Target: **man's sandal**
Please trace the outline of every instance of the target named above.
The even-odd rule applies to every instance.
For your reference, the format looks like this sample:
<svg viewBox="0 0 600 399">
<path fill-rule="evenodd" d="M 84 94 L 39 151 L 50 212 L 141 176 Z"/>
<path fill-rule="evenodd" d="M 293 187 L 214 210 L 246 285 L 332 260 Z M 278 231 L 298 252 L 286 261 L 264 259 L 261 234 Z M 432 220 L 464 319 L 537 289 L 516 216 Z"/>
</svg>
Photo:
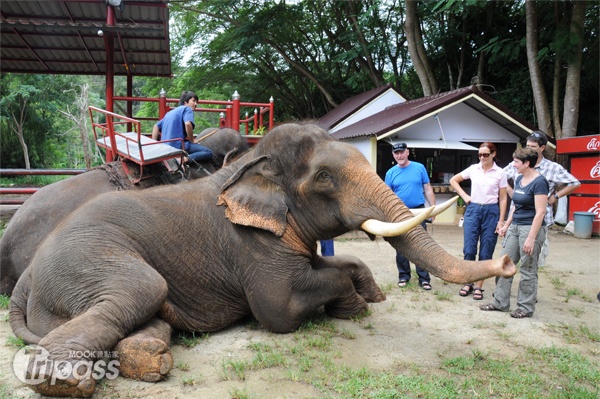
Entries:
<svg viewBox="0 0 600 399">
<path fill-rule="evenodd" d="M 424 290 L 428 291 L 432 289 L 432 288 L 429 282 L 424 282 L 420 284 L 423 290 Z"/>
<path fill-rule="evenodd" d="M 407 286 L 407 281 L 405 280 L 400 280 L 397 285 L 399 286 L 397 287 L 403 288 Z"/>
<path fill-rule="evenodd" d="M 526 312 L 518 308 L 516 310 L 511 313 L 510 314 L 511 317 L 520 319 L 523 318 L 533 317 L 533 312 Z"/>
<path fill-rule="evenodd" d="M 483 289 L 476 287 L 473 290 L 473 299 L 476 300 L 482 300 L 483 298 Z"/>
<path fill-rule="evenodd" d="M 473 293 L 473 284 L 465 284 L 459 291 L 459 295 L 463 297 L 468 296 L 472 291 Z"/>
</svg>

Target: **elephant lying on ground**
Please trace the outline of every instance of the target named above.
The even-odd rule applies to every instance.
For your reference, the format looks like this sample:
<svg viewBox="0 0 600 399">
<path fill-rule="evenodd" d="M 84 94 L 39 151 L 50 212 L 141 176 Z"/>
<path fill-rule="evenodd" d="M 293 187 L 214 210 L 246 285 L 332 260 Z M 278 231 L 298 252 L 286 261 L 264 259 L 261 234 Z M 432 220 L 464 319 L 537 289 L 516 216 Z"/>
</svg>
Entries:
<svg viewBox="0 0 600 399">
<path fill-rule="evenodd" d="M 25 202 L 14 215 L 0 241 L 0 293 L 10 295 L 19 277 L 27 267 L 40 244 L 58 224 L 68 217 L 78 207 L 101 194 L 118 190 L 143 189 L 156 185 L 167 183 L 159 177 L 141 181 L 135 186 L 128 179 L 118 160 L 84 173 L 47 186 L 41 189 Z M 235 129 L 204 129 L 195 140 L 213 151 L 213 163 L 201 163 L 202 167 L 210 172 L 215 172 L 214 164 L 219 169 L 226 160 L 226 156 L 234 157 L 248 150 L 248 145 L 243 137 Z M 208 176 L 193 163 L 189 168 L 187 179 L 192 180 Z M 178 183 L 186 180 L 179 174 L 175 174 L 171 183 Z M 162 164 L 150 165 L 157 174 Z M 133 165 L 129 170 L 136 170 L 137 166 Z"/>
<path fill-rule="evenodd" d="M 47 350 L 47 360 L 63 364 L 75 364 L 82 359 L 70 357 L 113 350 L 119 353 L 120 375 L 154 382 L 168 373 L 173 363 L 169 348 L 171 328 L 192 331 L 216 331 L 252 314 L 263 327 L 274 332 L 285 333 L 295 330 L 307 316 L 323 305 L 328 315 L 344 319 L 366 312 L 369 303 L 386 299 L 365 263 L 352 256 L 321 257 L 317 253 L 317 241 L 364 228 L 373 239 L 381 228 L 397 235 L 384 238 L 395 248 L 438 277 L 451 282 L 475 281 L 493 276 L 512 276 L 517 270 L 508 257 L 481 262 L 463 261 L 448 254 L 418 225 L 429 213 L 415 217 L 373 170 L 363 155 L 350 145 L 333 140 L 325 131 L 313 125 L 287 124 L 270 131 L 252 151 L 208 177 L 174 186 L 102 195 L 83 205 L 58 227 L 40 247 L 31 264 L 18 281 L 10 303 L 10 324 L 16 335 Z M 91 396 L 96 380 L 81 370 L 65 379 L 53 381 L 48 371 L 43 382 L 31 388 L 47 396 Z M 202 232 L 193 240 L 189 232 Z"/>
</svg>

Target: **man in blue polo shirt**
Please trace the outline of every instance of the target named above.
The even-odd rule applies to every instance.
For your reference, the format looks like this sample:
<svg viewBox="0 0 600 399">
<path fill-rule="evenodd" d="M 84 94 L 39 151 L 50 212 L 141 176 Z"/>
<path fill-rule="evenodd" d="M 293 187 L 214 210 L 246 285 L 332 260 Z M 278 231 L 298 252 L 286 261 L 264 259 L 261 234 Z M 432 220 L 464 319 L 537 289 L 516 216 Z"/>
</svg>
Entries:
<svg viewBox="0 0 600 399">
<path fill-rule="evenodd" d="M 412 208 L 424 208 L 426 199 L 430 206 L 435 205 L 435 198 L 426 169 L 423 164 L 408 159 L 410 154 L 406 143 L 398 143 L 393 145 L 392 149 L 394 158 L 398 164 L 388 170 L 385 177 L 385 183 L 394 191 L 407 207 Z M 398 286 L 402 288 L 406 286 L 411 277 L 410 270 L 410 261 L 401 253 L 397 251 L 396 260 L 399 276 Z M 429 273 L 415 264 L 420 286 L 425 290 L 431 290 L 430 277 Z M 426 229 L 425 221 L 421 226 Z"/>
<path fill-rule="evenodd" d="M 157 123 L 153 126 L 152 137 L 155 140 L 167 140 L 180 138 L 184 140 L 184 150 L 189 154 L 184 161 L 188 162 L 191 160 L 198 162 L 210 161 L 214 155 L 211 150 L 199 144 L 194 143 L 193 130 L 195 126 L 194 121 L 194 111 L 199 97 L 193 91 L 184 91 L 181 96 L 178 107 L 171 110 Z M 180 148 L 180 144 L 177 140 L 165 143 L 176 148 Z"/>
</svg>

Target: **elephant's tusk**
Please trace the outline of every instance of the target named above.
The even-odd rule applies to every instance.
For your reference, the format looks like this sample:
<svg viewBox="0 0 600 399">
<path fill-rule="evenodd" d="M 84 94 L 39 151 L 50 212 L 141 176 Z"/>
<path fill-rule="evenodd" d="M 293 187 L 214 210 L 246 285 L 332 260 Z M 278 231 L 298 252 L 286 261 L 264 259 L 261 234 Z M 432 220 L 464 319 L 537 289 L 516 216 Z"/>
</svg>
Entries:
<svg viewBox="0 0 600 399">
<path fill-rule="evenodd" d="M 403 222 L 393 223 L 388 223 L 373 219 L 370 219 L 364 222 L 361 226 L 363 230 L 371 234 L 386 237 L 391 237 L 403 234 L 409 231 L 421 223 L 430 216 L 435 207 L 425 208 L 421 214 Z"/>
<path fill-rule="evenodd" d="M 433 211 L 429 216 L 430 217 L 434 217 L 438 215 L 449 208 L 452 204 L 458 200 L 459 196 L 454 196 L 454 197 L 447 201 L 439 205 L 436 205 Z M 420 214 L 426 210 L 426 208 L 418 208 L 416 209 L 410 209 L 414 216 L 416 216 Z"/>
</svg>

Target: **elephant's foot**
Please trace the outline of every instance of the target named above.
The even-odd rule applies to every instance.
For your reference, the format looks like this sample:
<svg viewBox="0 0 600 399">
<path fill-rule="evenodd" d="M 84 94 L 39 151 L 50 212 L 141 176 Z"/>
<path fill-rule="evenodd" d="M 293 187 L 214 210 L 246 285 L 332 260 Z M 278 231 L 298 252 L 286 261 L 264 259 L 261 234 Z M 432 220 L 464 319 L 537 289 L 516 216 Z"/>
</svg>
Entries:
<svg viewBox="0 0 600 399">
<path fill-rule="evenodd" d="M 364 298 L 365 301 L 369 303 L 376 303 L 384 301 L 386 298 L 385 294 L 384 294 L 374 281 L 367 284 L 360 286 L 354 286 L 358 294 L 359 295 Z"/>
<path fill-rule="evenodd" d="M 356 299 L 352 301 L 335 301 L 325 304 L 324 308 L 327 314 L 332 317 L 343 319 L 348 319 L 352 317 L 360 315 L 364 313 L 368 310 L 368 306 L 365 300 L 361 296 L 355 295 Z"/>
<path fill-rule="evenodd" d="M 91 370 L 89 365 L 75 364 L 68 362 L 72 366 L 77 367 L 77 370 L 72 369 L 68 376 L 61 375 L 62 370 L 71 369 L 68 367 L 58 371 L 56 369 L 50 370 L 43 374 L 35 376 L 35 378 L 43 381 L 36 385 L 29 385 L 32 390 L 44 396 L 55 397 L 91 397 L 95 389 L 96 382 L 91 376 Z M 63 365 L 68 364 L 64 361 Z"/>
<path fill-rule="evenodd" d="M 120 375 L 128 378 L 150 382 L 155 382 L 164 379 L 173 366 L 173 359 L 167 343 L 160 339 L 139 334 L 125 338 L 120 341 L 115 348 L 118 353 L 120 364 Z"/>
</svg>

